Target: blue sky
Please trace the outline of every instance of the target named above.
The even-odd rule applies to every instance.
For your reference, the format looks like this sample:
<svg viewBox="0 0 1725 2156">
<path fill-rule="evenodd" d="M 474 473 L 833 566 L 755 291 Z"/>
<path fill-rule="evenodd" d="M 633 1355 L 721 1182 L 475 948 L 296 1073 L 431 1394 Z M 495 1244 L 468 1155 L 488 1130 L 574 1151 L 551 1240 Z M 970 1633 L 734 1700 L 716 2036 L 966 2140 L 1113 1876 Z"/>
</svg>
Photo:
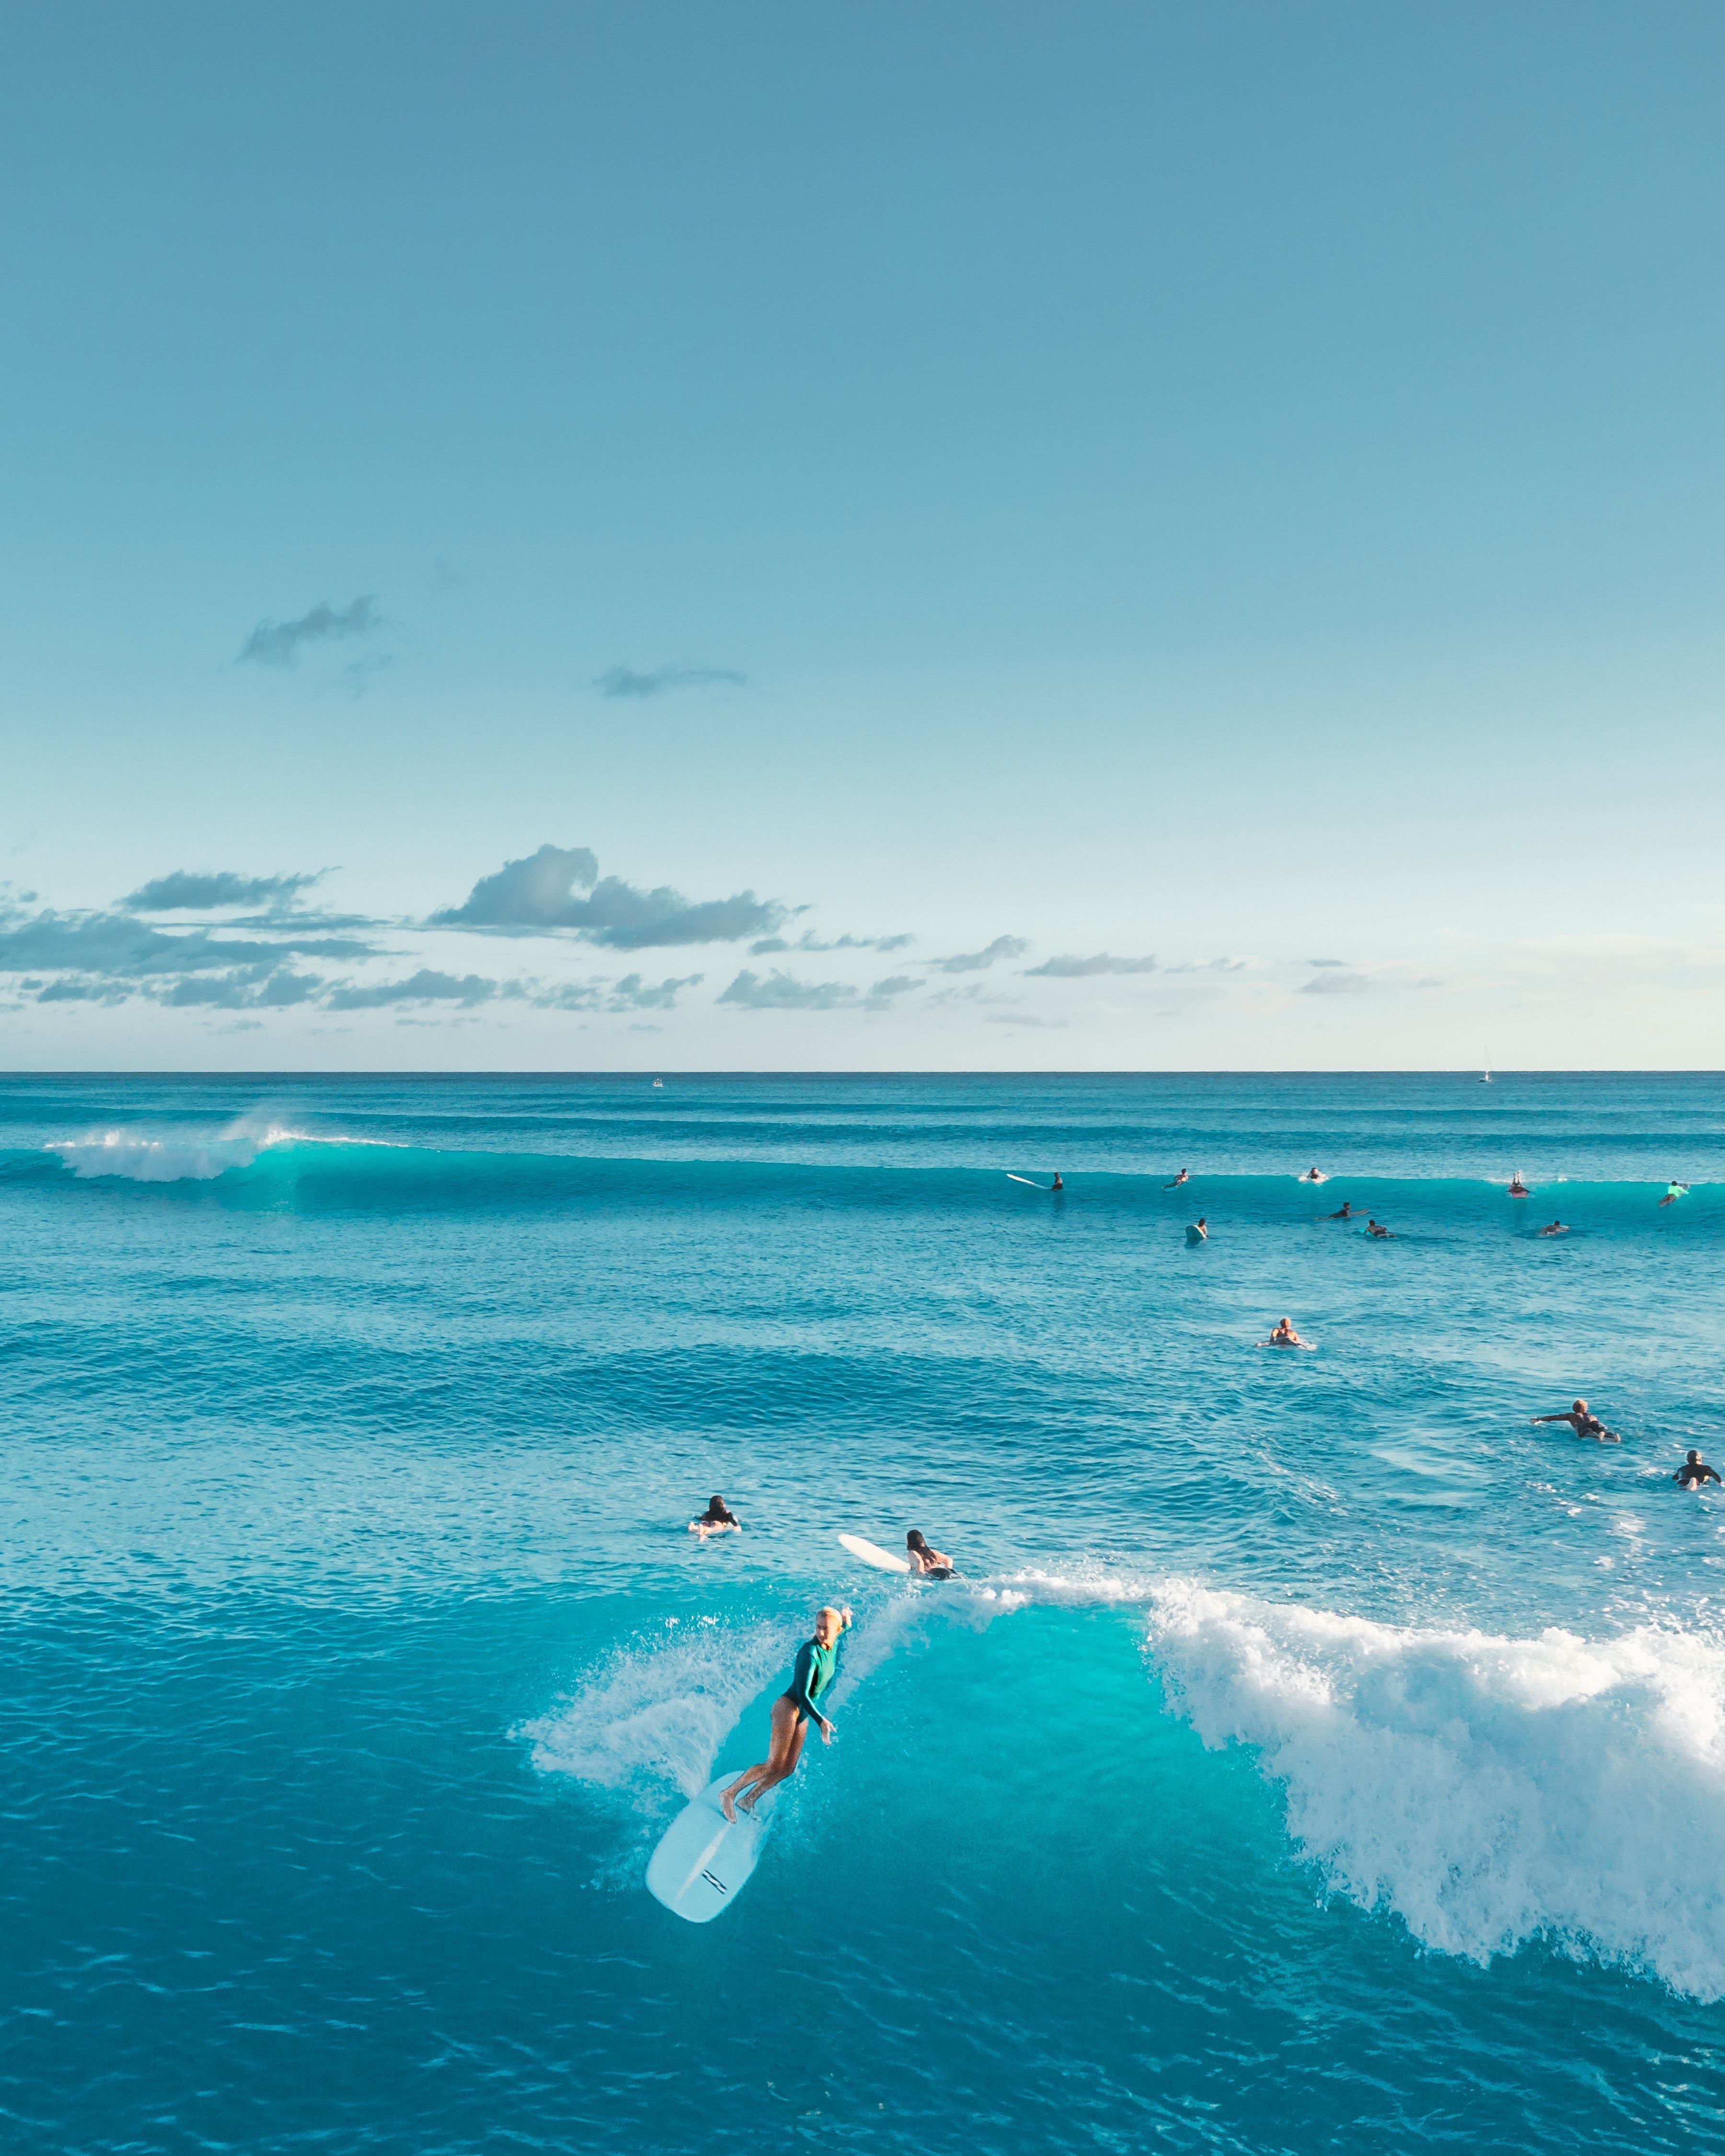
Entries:
<svg viewBox="0 0 1725 2156">
<path fill-rule="evenodd" d="M 1725 17 L 1713 6 L 951 5 L 8 6 L 0 104 L 1 1061 L 12 1067 L 1089 1067 L 1725 1064 L 1725 917 L 1714 861 L 1722 769 Z"/>
</svg>

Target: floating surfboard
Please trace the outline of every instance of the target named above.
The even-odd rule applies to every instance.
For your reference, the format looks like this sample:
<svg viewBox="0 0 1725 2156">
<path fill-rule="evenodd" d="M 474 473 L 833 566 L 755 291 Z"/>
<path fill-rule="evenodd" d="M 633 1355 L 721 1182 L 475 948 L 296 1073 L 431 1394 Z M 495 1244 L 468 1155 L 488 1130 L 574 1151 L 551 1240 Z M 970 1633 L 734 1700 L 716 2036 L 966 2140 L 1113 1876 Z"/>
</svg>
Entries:
<svg viewBox="0 0 1725 2156">
<path fill-rule="evenodd" d="M 838 1537 L 839 1542 L 850 1553 L 868 1565 L 885 1572 L 903 1574 L 910 1573 L 911 1568 L 907 1559 L 887 1551 L 860 1537 L 847 1532 L 840 1532 Z"/>
<path fill-rule="evenodd" d="M 721 1777 L 688 1804 L 667 1828 L 649 1860 L 645 1877 L 648 1888 L 663 1905 L 689 1922 L 708 1922 L 727 1907 L 752 1874 L 770 1825 L 778 1789 L 769 1789 L 752 1811 L 739 1810 L 736 1821 L 727 1821 L 719 1803 L 720 1792 L 737 1777 L 735 1770 Z"/>
</svg>

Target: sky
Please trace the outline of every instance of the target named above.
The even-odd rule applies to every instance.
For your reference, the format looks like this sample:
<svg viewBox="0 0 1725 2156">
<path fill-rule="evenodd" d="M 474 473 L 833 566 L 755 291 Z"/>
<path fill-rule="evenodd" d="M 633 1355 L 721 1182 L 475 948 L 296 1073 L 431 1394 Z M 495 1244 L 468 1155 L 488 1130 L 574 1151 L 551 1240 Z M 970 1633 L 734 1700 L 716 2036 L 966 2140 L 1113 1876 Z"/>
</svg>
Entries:
<svg viewBox="0 0 1725 2156">
<path fill-rule="evenodd" d="M 1725 14 L 1715 5 L 963 0 L 187 3 L 0 0 L 0 1067 L 13 1069 L 639 1069 L 1725 1067 L 1725 920 L 1715 808 L 1725 778 Z"/>
</svg>

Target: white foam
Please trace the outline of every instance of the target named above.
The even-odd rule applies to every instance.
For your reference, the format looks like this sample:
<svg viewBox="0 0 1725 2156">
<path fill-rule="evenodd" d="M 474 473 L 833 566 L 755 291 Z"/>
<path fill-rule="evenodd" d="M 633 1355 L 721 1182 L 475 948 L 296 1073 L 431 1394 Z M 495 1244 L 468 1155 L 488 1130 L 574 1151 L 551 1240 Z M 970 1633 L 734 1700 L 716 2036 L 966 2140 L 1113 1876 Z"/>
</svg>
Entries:
<svg viewBox="0 0 1725 2156">
<path fill-rule="evenodd" d="M 51 1142 L 45 1147 L 81 1178 L 110 1177 L 146 1182 L 212 1179 L 232 1168 L 249 1167 L 260 1152 L 272 1147 L 305 1141 L 304 1133 L 255 1117 L 241 1117 L 208 1136 L 187 1132 L 163 1134 L 157 1127 L 119 1127 L 90 1133 L 80 1138 Z"/>
<path fill-rule="evenodd" d="M 572 1695 L 544 1716 L 522 1724 L 515 1734 L 531 1741 L 533 1765 L 542 1772 L 569 1775 L 593 1785 L 624 1792 L 644 1811 L 662 1810 L 668 1785 L 687 1800 L 706 1786 L 720 1747 L 742 1713 L 794 1650 L 794 1640 L 782 1630 L 765 1624 L 742 1630 L 705 1619 L 667 1624 L 663 1644 L 622 1649 L 606 1659 Z"/>
<path fill-rule="evenodd" d="M 1394 1910 L 1425 1946 L 1483 1963 L 1532 1938 L 1655 1974 L 1677 1989 L 1708 2000 L 1725 1995 L 1725 1838 L 1717 1830 L 1725 1801 L 1725 1643 L 1699 1634 L 1645 1627 L 1601 1643 L 1551 1628 L 1535 1639 L 1396 1627 L 1173 1582 L 1154 1592 L 1150 1645 L 1174 1703 L 1211 1749 L 1237 1743 L 1257 1748 L 1262 1771 L 1284 1789 L 1289 1835 L 1332 1887 L 1366 1908 Z"/>
</svg>

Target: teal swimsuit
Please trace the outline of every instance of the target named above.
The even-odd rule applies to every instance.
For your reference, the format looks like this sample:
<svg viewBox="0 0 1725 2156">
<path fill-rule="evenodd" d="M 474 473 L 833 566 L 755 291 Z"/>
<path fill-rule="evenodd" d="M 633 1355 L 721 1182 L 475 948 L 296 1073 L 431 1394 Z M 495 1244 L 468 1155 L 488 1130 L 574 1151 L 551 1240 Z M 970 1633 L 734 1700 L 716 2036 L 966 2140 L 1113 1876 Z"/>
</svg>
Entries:
<svg viewBox="0 0 1725 2156">
<path fill-rule="evenodd" d="M 799 1648 L 791 1686 L 785 1696 L 801 1714 L 823 1719 L 816 1701 L 829 1688 L 834 1673 L 837 1642 L 824 1647 L 813 1637 Z"/>
</svg>

